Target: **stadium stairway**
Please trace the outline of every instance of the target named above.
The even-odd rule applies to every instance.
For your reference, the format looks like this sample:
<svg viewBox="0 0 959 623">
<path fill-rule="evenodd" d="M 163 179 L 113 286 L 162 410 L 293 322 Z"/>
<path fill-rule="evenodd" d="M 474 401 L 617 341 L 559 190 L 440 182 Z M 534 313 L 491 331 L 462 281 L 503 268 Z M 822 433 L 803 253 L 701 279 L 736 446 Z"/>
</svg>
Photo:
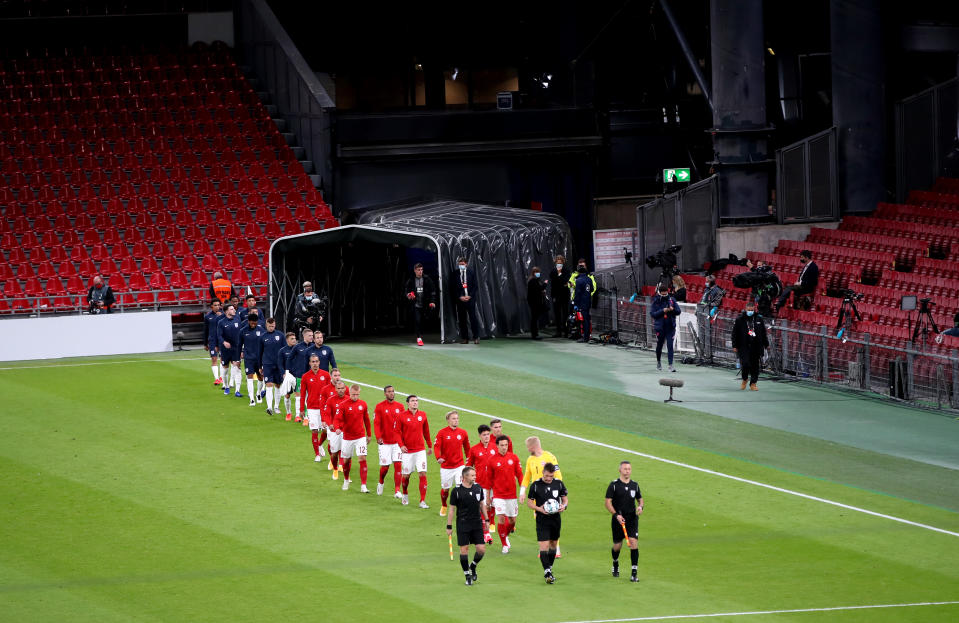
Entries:
<svg viewBox="0 0 959 623">
<path fill-rule="evenodd" d="M 101 273 L 118 296 L 118 305 L 131 307 L 194 306 L 207 300 L 206 290 L 213 270 L 221 270 L 238 286 L 265 294 L 267 254 L 271 241 L 280 236 L 339 225 L 318 189 L 303 148 L 296 145 L 266 95 L 244 76 L 226 45 L 198 45 L 173 51 L 103 54 L 65 50 L 62 55 L 9 57 L 0 61 L 0 244 L 2 251 L 0 313 L 73 312 L 83 308 L 90 276 Z"/>
</svg>

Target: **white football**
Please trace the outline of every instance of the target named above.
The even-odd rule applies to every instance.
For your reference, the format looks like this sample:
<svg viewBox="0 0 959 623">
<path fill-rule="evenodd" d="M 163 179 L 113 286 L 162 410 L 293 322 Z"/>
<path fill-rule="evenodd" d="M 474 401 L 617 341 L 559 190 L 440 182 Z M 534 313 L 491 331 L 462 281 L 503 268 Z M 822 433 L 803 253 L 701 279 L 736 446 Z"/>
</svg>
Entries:
<svg viewBox="0 0 959 623">
<path fill-rule="evenodd" d="M 544 511 L 548 514 L 554 514 L 558 512 L 560 507 L 559 501 L 555 499 L 548 499 L 543 505 Z"/>
</svg>

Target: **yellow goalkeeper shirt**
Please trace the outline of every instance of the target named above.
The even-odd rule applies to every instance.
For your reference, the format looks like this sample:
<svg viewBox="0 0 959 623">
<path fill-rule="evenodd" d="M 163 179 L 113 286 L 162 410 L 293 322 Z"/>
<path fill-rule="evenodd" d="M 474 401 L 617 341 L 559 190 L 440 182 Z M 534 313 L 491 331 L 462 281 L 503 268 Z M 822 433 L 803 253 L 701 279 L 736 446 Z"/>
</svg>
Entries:
<svg viewBox="0 0 959 623">
<path fill-rule="evenodd" d="M 551 463 L 556 467 L 555 478 L 562 480 L 562 475 L 555 455 L 547 451 L 543 450 L 540 456 L 530 455 L 527 460 L 523 479 L 521 484 L 523 488 L 528 488 L 531 482 L 534 482 L 542 477 L 543 471 L 543 466 L 547 463 Z"/>
</svg>

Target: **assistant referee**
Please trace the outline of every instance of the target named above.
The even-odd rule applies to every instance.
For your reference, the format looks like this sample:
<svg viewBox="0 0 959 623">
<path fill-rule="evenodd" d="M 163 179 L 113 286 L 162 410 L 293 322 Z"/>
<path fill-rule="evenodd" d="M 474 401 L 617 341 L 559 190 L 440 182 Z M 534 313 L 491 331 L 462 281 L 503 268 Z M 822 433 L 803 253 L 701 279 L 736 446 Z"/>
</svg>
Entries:
<svg viewBox="0 0 959 623">
<path fill-rule="evenodd" d="M 465 577 L 465 584 L 470 587 L 477 579 L 476 567 L 484 556 L 486 548 L 485 539 L 487 505 L 483 488 L 476 484 L 476 469 L 470 466 L 463 468 L 461 484 L 451 490 L 449 500 L 447 534 L 452 536 L 452 527 L 455 517 L 457 536 L 457 543 L 460 549 L 460 561 Z M 475 553 L 471 564 L 468 559 L 469 547 L 472 543 L 475 547 Z"/>
<path fill-rule="evenodd" d="M 527 499 L 527 506 L 535 511 L 537 540 L 539 547 L 539 557 L 544 570 L 544 577 L 547 584 L 553 584 L 555 579 L 551 569 L 556 557 L 557 543 L 560 537 L 561 523 L 560 513 L 566 509 L 568 503 L 567 490 L 563 482 L 555 477 L 556 468 L 554 464 L 548 462 L 543 467 L 542 477 L 531 484 Z M 548 500 L 555 500 L 559 502 L 559 508 L 554 514 L 546 513 L 544 506 Z"/>
<path fill-rule="evenodd" d="M 613 545 L 611 550 L 613 563 L 612 568 L 612 577 L 619 577 L 619 564 L 618 560 L 624 537 L 624 527 L 628 538 L 631 561 L 631 582 L 638 582 L 638 515 L 643 513 L 644 501 L 638 484 L 630 479 L 631 473 L 631 463 L 627 461 L 622 461 L 619 468 L 619 478 L 611 482 L 607 489 L 605 500 L 606 510 L 612 514 L 611 523 Z"/>
</svg>

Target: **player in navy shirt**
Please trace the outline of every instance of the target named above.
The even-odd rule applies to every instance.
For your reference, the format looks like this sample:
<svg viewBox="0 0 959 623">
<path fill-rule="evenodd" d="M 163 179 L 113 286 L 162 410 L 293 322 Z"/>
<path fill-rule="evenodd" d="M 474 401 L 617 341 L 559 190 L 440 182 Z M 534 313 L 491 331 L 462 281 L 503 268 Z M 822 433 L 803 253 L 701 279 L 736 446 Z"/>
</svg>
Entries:
<svg viewBox="0 0 959 623">
<path fill-rule="evenodd" d="M 256 306 L 256 298 L 252 294 L 246 296 L 244 307 L 240 308 L 237 315 L 244 324 L 247 322 L 248 315 L 252 313 L 257 313 L 258 317 L 258 324 L 261 328 L 265 328 L 265 321 L 266 317 L 262 310 L 258 309 Z"/>
<path fill-rule="evenodd" d="M 261 371 L 266 387 L 267 415 L 273 415 L 275 404 L 275 389 L 283 381 L 281 376 L 284 369 L 280 367 L 279 357 L 281 349 L 285 348 L 285 335 L 275 330 L 276 323 L 274 317 L 266 319 L 266 330 L 261 339 Z"/>
<path fill-rule="evenodd" d="M 309 329 L 305 329 L 302 334 L 302 341 L 296 344 L 293 348 L 288 360 L 288 370 L 296 379 L 296 383 L 294 391 L 295 395 L 295 405 L 296 421 L 299 422 L 303 420 L 300 416 L 300 383 L 302 375 L 306 372 L 309 367 L 309 357 L 312 353 L 313 343 L 313 332 Z"/>
<path fill-rule="evenodd" d="M 261 339 L 266 330 L 258 325 L 259 319 L 258 315 L 255 311 L 248 314 L 247 319 L 247 325 L 241 329 L 240 342 L 244 361 L 244 365 L 247 381 L 247 387 L 250 400 L 250 407 L 262 401 L 259 388 L 254 389 L 254 380 L 261 375 L 260 369 L 261 365 L 260 361 Z"/>
<path fill-rule="evenodd" d="M 211 360 L 211 366 L 214 378 L 214 386 L 222 384 L 222 372 L 219 365 L 218 345 L 216 340 L 217 334 L 217 324 L 222 315 L 220 307 L 221 305 L 219 300 L 213 300 L 211 303 L 211 311 L 204 316 L 204 342 L 208 347 Z"/>
<path fill-rule="evenodd" d="M 279 350 L 277 364 L 280 372 L 281 378 L 285 376 L 285 373 L 289 371 L 289 361 L 292 355 L 292 351 L 296 344 L 296 337 L 294 332 L 291 331 L 286 333 L 286 345 Z M 286 420 L 290 421 L 292 417 L 290 398 L 292 391 L 283 396 L 284 404 L 286 408 Z M 277 394 L 276 399 L 276 408 L 279 409 L 279 397 Z"/>
<path fill-rule="evenodd" d="M 324 345 L 324 334 L 320 331 L 315 331 L 313 335 L 314 347 L 311 354 L 315 354 L 319 357 L 320 365 L 320 369 L 328 372 L 332 369 L 337 367 L 332 348 Z"/>
<path fill-rule="evenodd" d="M 240 332 L 243 327 L 236 317 L 236 308 L 230 304 L 218 325 L 219 342 L 221 357 L 223 364 L 229 371 L 229 380 L 224 389 L 225 395 L 229 395 L 231 385 L 235 390 L 235 397 L 242 397 L 240 390 L 241 375 L 240 364 L 241 357 L 240 342 Z"/>
</svg>

